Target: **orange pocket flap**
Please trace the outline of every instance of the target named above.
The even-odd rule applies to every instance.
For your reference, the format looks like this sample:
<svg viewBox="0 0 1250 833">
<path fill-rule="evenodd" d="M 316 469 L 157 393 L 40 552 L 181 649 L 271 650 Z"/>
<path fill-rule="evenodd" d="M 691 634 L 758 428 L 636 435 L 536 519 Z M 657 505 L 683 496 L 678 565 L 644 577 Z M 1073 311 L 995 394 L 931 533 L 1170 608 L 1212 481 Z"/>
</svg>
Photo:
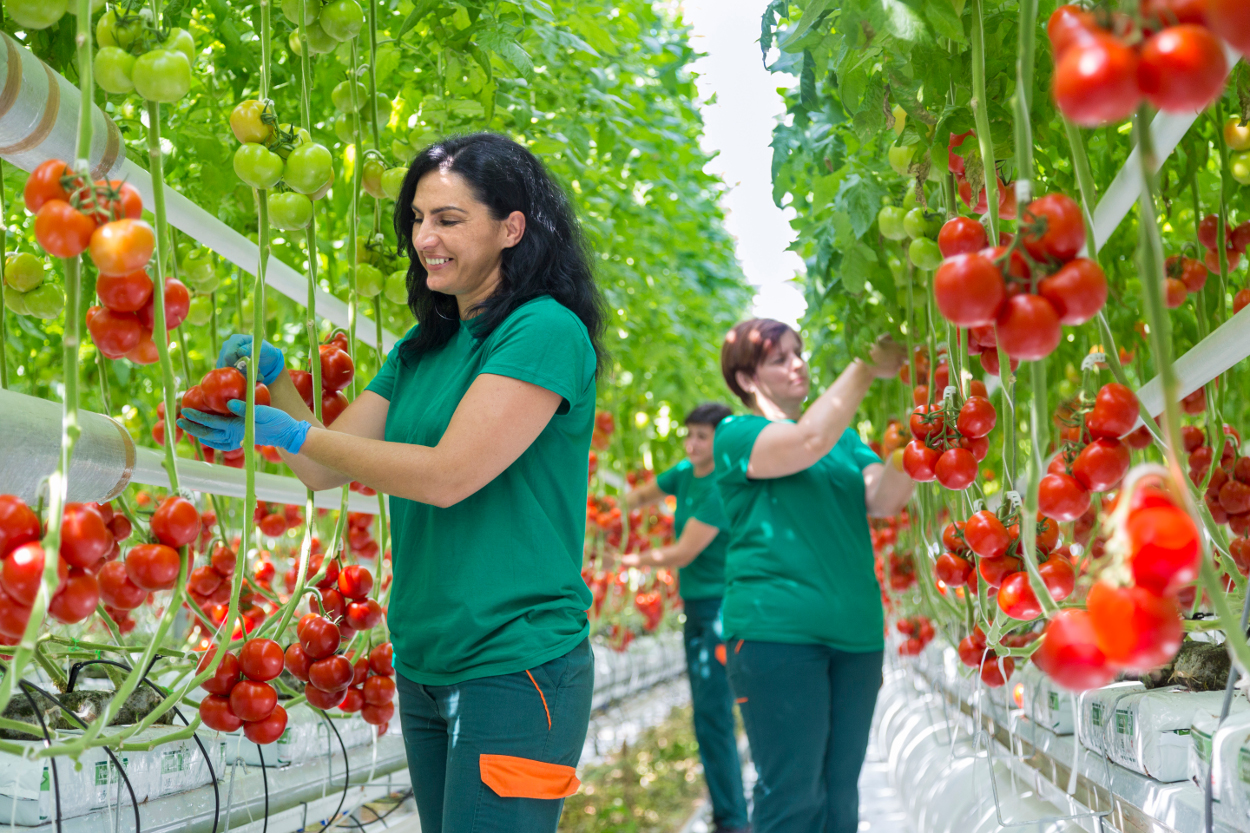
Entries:
<svg viewBox="0 0 1250 833">
<path fill-rule="evenodd" d="M 501 797 L 512 797 L 546 799 L 560 799 L 575 794 L 580 784 L 573 767 L 511 756 L 480 754 L 480 770 L 482 781 Z"/>
</svg>

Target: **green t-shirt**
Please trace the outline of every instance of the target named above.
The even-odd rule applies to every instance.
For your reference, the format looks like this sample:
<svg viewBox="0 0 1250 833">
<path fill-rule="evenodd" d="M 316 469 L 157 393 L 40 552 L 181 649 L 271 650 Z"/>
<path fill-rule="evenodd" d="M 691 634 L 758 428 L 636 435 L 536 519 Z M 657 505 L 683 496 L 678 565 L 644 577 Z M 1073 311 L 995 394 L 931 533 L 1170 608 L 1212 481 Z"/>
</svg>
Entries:
<svg viewBox="0 0 1250 833">
<path fill-rule="evenodd" d="M 421 684 L 443 685 L 530 669 L 569 652 L 587 636 L 591 594 L 580 574 L 583 555 L 589 448 L 594 419 L 596 355 L 584 325 L 571 311 L 546 295 L 520 306 L 482 342 L 473 336 L 473 321 L 461 323 L 459 333 L 445 345 L 418 358 L 400 359 L 398 344 L 367 388 L 390 401 L 384 439 L 427 446 L 437 446 L 465 392 L 480 373 L 528 381 L 559 394 L 564 400 L 532 446 L 483 489 L 445 509 L 391 496 L 394 583 L 388 614 L 396 668 L 406 677 Z"/>
<path fill-rule="evenodd" d="M 656 484 L 662 491 L 676 497 L 674 520 L 674 532 L 679 538 L 687 521 L 692 517 L 721 531 L 693 561 L 679 570 L 680 595 L 683 599 L 694 600 L 722 597 L 724 590 L 724 575 L 729 523 L 723 511 L 715 480 L 715 472 L 701 478 L 695 476 L 693 466 L 689 460 L 684 460 L 656 477 Z"/>
<path fill-rule="evenodd" d="M 882 461 L 852 430 L 847 429 L 833 449 L 810 469 L 775 479 L 749 479 L 746 470 L 756 438 L 771 421 L 758 415 L 728 417 L 718 425 L 714 438 L 715 472 L 724 509 L 730 521 L 723 614 L 725 638 L 797 644 L 824 644 L 843 651 L 863 653 L 884 649 L 883 616 L 866 511 L 863 468 Z"/>
</svg>

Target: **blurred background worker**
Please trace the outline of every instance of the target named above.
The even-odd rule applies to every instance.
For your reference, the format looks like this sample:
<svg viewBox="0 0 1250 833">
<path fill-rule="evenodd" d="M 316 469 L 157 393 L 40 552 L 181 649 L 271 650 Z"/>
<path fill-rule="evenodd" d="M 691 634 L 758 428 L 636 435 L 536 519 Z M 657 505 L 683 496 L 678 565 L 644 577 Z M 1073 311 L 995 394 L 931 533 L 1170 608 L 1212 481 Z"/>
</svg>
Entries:
<svg viewBox="0 0 1250 833">
<path fill-rule="evenodd" d="M 713 440 L 716 426 L 733 412 L 721 403 L 705 403 L 691 411 L 684 422 L 688 430 L 684 445 L 688 458 L 627 495 L 628 509 L 653 503 L 670 494 L 676 498 L 674 525 L 677 542 L 667 546 L 624 555 L 620 564 L 627 567 L 666 566 L 679 568 L 679 591 L 685 607 L 684 641 L 692 694 L 694 727 L 713 810 L 714 830 L 723 833 L 747 829 L 748 818 L 735 735 L 732 695 L 725 670 L 726 654 L 720 631 L 720 611 L 723 594 L 728 527 L 714 478 Z"/>
</svg>

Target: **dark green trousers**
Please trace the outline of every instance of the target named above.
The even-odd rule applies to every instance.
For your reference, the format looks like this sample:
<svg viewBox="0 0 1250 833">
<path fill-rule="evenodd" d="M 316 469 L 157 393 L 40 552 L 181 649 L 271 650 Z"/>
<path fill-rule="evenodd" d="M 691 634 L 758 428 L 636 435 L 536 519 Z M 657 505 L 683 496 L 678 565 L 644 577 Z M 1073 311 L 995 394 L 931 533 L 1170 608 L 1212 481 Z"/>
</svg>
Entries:
<svg viewBox="0 0 1250 833">
<path fill-rule="evenodd" d="M 583 749 L 590 715 L 593 684 L 593 658 L 588 639 L 566 655 L 524 672 L 483 678 L 445 686 L 421 685 L 397 673 L 398 709 L 422 833 L 556 833 L 564 798 L 576 791 L 579 784 L 574 771 Z"/>
<path fill-rule="evenodd" d="M 822 645 L 770 643 L 732 640 L 728 646 L 729 679 L 741 710 L 758 778 L 754 788 L 753 833 L 855 833 L 858 828 L 858 781 L 868 744 L 876 698 L 881 684 L 883 652 L 849 653 Z"/>
<path fill-rule="evenodd" d="M 748 817 L 735 734 L 733 698 L 723 660 L 725 653 L 718 629 L 718 623 L 722 598 L 684 600 L 685 613 L 684 640 L 693 706 L 693 724 L 712 806 L 714 823 L 719 827 L 731 829 L 747 827 Z"/>
</svg>

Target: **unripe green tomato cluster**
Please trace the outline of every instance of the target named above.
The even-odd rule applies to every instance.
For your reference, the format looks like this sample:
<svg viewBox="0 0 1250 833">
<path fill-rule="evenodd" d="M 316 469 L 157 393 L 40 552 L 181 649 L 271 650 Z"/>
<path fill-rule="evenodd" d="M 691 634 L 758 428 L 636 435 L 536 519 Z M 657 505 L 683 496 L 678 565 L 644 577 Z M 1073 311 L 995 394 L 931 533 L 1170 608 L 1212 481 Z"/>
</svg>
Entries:
<svg viewBox="0 0 1250 833">
<path fill-rule="evenodd" d="M 8 0 L 4 5 L 7 15 L 21 28 L 27 30 L 38 30 L 47 28 L 57 23 L 69 8 L 69 0 Z M 92 12 L 97 12 L 105 6 L 105 0 L 92 0 Z"/>
<path fill-rule="evenodd" d="M 191 83 L 191 70 L 197 55 L 193 37 L 186 29 L 172 28 L 160 48 L 144 51 L 136 55 L 134 51 L 142 47 L 145 32 L 151 19 L 150 12 L 145 8 L 141 13 L 124 13 L 119 17 L 115 11 L 109 11 L 100 18 L 96 27 L 96 37 L 99 47 L 93 62 L 93 74 L 100 87 L 108 93 L 121 94 L 136 92 L 146 100 L 164 103 L 176 102 L 188 94 Z"/>
<path fill-rule="evenodd" d="M 45 278 L 44 262 L 31 253 L 10 253 L 5 259 L 4 279 L 5 287 L 5 306 L 16 314 L 33 316 L 42 319 L 55 319 L 65 307 L 65 292 L 58 284 Z"/>
<path fill-rule="evenodd" d="M 278 229 L 293 231 L 307 227 L 312 218 L 312 201 L 325 196 L 334 181 L 333 158 L 328 148 L 313 142 L 307 131 L 289 124 L 279 124 L 271 107 L 255 100 L 246 100 L 236 106 L 230 117 L 231 129 L 241 143 L 232 160 L 236 174 L 246 185 L 261 190 L 273 190 L 282 182 L 288 190 L 267 195 L 270 223 Z"/>
<path fill-rule="evenodd" d="M 928 211 L 918 206 L 907 209 L 896 206 L 886 206 L 879 210 L 877 219 L 880 233 L 888 239 L 901 241 L 910 239 L 908 255 L 914 267 L 926 271 L 936 269 L 943 259 L 935 238 L 943 225 L 940 213 Z"/>
<path fill-rule="evenodd" d="M 357 265 L 356 282 L 357 293 L 363 297 L 370 298 L 377 296 L 383 289 L 385 278 L 381 270 L 372 264 L 362 263 Z"/>
<path fill-rule="evenodd" d="M 219 287 L 220 281 L 215 258 L 211 251 L 183 241 L 179 243 L 176 250 L 178 257 L 178 277 L 194 292 L 186 319 L 192 326 L 204 326 L 209 323 L 212 313 L 212 299 L 208 296 Z"/>
<path fill-rule="evenodd" d="M 318 0 L 302 0 L 306 36 L 311 54 L 327 53 L 336 48 L 339 43 L 349 41 L 356 37 L 364 26 L 365 16 L 362 8 L 356 0 L 332 0 L 324 5 Z M 294 53 L 302 56 L 302 45 L 299 28 L 301 9 L 301 0 L 282 0 L 281 6 L 283 14 L 298 28 L 290 35 L 289 44 Z"/>
<path fill-rule="evenodd" d="M 407 274 L 406 270 L 398 270 L 386 277 L 383 293 L 387 300 L 402 306 L 408 306 Z"/>
</svg>

